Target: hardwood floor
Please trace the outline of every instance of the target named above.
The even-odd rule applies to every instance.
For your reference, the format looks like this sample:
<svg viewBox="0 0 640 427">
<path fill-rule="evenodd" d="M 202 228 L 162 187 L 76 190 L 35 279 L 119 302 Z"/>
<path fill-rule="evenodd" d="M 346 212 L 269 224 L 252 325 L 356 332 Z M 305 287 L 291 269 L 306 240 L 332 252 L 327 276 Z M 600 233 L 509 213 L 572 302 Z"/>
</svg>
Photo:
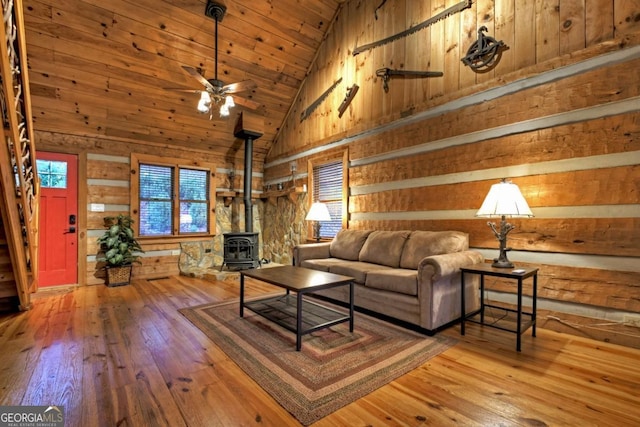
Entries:
<svg viewBox="0 0 640 427">
<path fill-rule="evenodd" d="M 35 295 L 31 312 L 0 315 L 0 405 L 63 405 L 68 426 L 294 426 L 300 424 L 238 368 L 216 345 L 177 312 L 178 308 L 238 297 L 238 282 L 208 282 L 181 276 L 163 279 L 134 281 L 130 286 L 111 288 L 102 285 L 42 291 Z M 459 339 L 460 343 L 408 374 L 317 422 L 314 426 L 445 426 L 450 425 L 479 426 L 640 426 L 640 350 L 613 345 L 539 329 L 537 339 L 528 332 L 523 336 L 522 353 L 515 352 L 515 335 L 469 323 L 466 337 L 460 337 L 458 325 L 442 332 Z M 271 290 L 271 286 L 251 281 L 246 292 L 251 296 Z"/>
</svg>

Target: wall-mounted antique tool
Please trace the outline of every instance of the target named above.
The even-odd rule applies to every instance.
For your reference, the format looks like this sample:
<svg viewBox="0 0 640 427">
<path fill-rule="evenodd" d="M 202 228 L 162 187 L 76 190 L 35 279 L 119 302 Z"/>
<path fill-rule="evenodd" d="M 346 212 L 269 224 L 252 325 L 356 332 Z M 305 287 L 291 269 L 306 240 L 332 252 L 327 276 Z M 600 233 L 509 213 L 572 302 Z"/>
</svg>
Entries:
<svg viewBox="0 0 640 427">
<path fill-rule="evenodd" d="M 374 12 L 375 19 L 377 20 L 378 18 L 377 11 L 385 4 L 387 0 L 382 0 L 382 1 L 377 7 Z"/>
<path fill-rule="evenodd" d="M 472 0 L 464 0 L 448 8 L 428 19 L 408 29 L 384 39 L 355 48 L 352 54 L 355 56 L 363 52 L 380 46 L 385 44 L 407 36 L 427 27 L 453 14 L 458 13 L 471 6 Z"/>
<path fill-rule="evenodd" d="M 354 83 L 353 85 L 347 88 L 347 92 L 345 98 L 342 102 L 338 109 L 339 113 L 339 118 L 341 118 L 344 113 L 351 102 L 359 89 L 358 85 Z"/>
<path fill-rule="evenodd" d="M 304 110 L 301 114 L 300 122 L 304 121 L 322 102 L 335 88 L 342 80 L 342 77 L 341 77 L 336 81 L 326 90 L 311 104 Z"/>
<path fill-rule="evenodd" d="M 496 66 L 500 59 L 503 50 L 507 48 L 503 41 L 498 41 L 494 38 L 489 36 L 485 36 L 484 32 L 488 31 L 487 27 L 483 26 L 478 29 L 478 40 L 471 45 L 468 50 L 466 56 L 460 60 L 476 72 L 486 72 Z"/>
<path fill-rule="evenodd" d="M 387 68 L 381 68 L 376 71 L 376 75 L 382 78 L 383 86 L 385 92 L 388 92 L 389 88 L 388 85 L 388 81 L 391 76 L 402 76 L 407 77 L 422 78 L 439 77 L 443 76 L 443 72 L 435 71 L 421 71 L 399 70 L 395 70 Z"/>
</svg>

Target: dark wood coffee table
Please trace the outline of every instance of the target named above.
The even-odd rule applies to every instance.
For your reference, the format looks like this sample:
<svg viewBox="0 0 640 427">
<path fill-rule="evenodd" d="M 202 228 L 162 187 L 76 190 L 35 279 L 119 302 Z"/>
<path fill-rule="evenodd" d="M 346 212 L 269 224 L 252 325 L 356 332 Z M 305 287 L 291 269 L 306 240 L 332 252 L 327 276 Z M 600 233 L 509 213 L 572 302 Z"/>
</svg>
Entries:
<svg viewBox="0 0 640 427">
<path fill-rule="evenodd" d="M 353 332 L 354 317 L 353 278 L 346 276 L 299 267 L 291 266 L 281 266 L 266 268 L 242 270 L 240 284 L 240 317 L 243 317 L 245 307 L 291 331 L 296 333 L 296 350 L 301 351 L 302 335 L 348 321 L 350 332 Z M 345 314 L 302 297 L 307 294 L 324 289 L 349 285 L 349 315 Z M 244 302 L 245 276 L 272 284 L 286 290 L 286 294 Z M 292 290 L 297 296 L 291 295 Z"/>
</svg>

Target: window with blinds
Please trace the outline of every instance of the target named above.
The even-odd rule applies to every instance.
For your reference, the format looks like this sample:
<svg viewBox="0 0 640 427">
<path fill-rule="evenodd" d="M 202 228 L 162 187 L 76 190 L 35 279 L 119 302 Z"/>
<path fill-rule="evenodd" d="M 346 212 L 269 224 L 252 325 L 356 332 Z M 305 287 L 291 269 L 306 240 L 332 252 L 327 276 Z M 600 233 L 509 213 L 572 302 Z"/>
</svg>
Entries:
<svg viewBox="0 0 640 427">
<path fill-rule="evenodd" d="M 320 238 L 333 238 L 342 228 L 343 203 L 342 199 L 343 177 L 343 165 L 341 160 L 334 162 L 313 166 L 313 202 L 320 202 L 326 204 L 331 216 L 331 221 L 321 221 Z"/>
<path fill-rule="evenodd" d="M 140 196 L 139 205 L 140 218 L 139 231 L 140 236 L 156 236 L 171 235 L 173 227 L 172 215 L 173 189 L 173 168 L 166 166 L 160 166 L 145 164 L 140 164 L 139 180 Z"/>
<path fill-rule="evenodd" d="M 208 172 L 201 170 L 185 169 L 181 168 L 179 171 L 180 175 L 179 183 L 180 189 L 179 193 L 180 203 L 180 233 L 202 233 L 208 231 L 208 219 L 209 203 L 208 196 L 209 192 L 208 177 Z"/>
<path fill-rule="evenodd" d="M 174 222 L 179 220 L 178 234 L 201 233 L 207 233 L 209 229 L 209 206 L 210 202 L 209 171 L 170 166 L 139 163 L 139 236 L 170 236 L 174 234 Z M 174 199 L 175 188 L 178 188 L 178 200 Z"/>
</svg>

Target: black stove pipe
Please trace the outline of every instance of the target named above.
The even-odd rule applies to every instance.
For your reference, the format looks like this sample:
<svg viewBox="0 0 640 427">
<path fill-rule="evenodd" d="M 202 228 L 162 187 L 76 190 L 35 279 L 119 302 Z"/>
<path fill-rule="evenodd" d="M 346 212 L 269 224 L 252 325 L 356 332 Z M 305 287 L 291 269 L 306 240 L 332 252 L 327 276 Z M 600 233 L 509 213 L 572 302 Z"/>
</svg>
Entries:
<svg viewBox="0 0 640 427">
<path fill-rule="evenodd" d="M 234 135 L 237 138 L 241 138 L 245 140 L 244 171 L 244 194 L 245 216 L 245 232 L 253 232 L 252 197 L 251 199 L 252 189 L 252 171 L 253 149 L 253 141 L 261 137 L 263 134 L 255 130 L 250 130 L 250 124 L 245 122 L 243 113 L 241 113 L 235 126 Z"/>
<path fill-rule="evenodd" d="M 251 196 L 252 168 L 253 137 L 246 134 L 245 145 L 244 168 L 244 196 L 245 218 L 245 232 L 253 232 L 252 200 Z"/>
</svg>

